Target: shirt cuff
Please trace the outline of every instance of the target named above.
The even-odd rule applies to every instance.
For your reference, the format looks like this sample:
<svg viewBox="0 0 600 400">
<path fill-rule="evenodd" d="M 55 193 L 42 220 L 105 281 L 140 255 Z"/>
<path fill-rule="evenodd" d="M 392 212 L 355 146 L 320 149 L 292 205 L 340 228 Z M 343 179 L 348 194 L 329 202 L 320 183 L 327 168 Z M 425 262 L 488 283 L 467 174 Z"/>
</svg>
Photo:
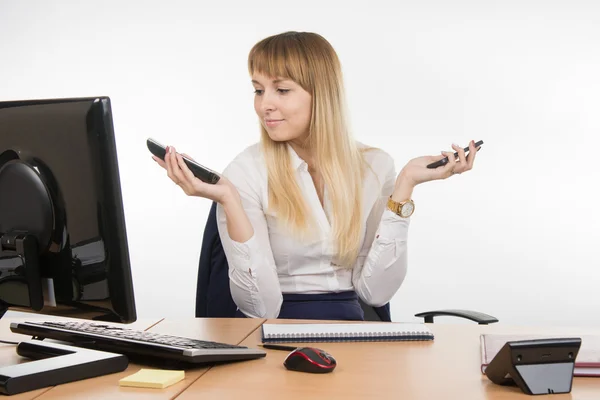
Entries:
<svg viewBox="0 0 600 400">
<path fill-rule="evenodd" d="M 382 238 L 391 240 L 396 239 L 403 240 L 407 240 L 408 234 L 408 230 L 410 223 L 410 218 L 405 218 L 401 217 L 395 213 L 390 210 L 386 207 L 382 216 L 377 236 Z"/>
</svg>

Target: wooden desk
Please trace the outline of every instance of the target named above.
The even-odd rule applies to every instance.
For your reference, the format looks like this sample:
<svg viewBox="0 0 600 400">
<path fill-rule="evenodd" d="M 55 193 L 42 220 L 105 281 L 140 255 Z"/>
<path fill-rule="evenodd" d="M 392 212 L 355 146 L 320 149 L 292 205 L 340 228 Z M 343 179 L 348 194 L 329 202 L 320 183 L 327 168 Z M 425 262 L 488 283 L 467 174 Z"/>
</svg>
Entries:
<svg viewBox="0 0 600 400">
<path fill-rule="evenodd" d="M 29 340 L 30 337 L 10 331 L 10 322 L 34 321 L 38 320 L 51 321 L 59 320 L 60 321 L 79 321 L 74 319 L 32 313 L 26 316 L 22 313 L 18 316 L 13 316 L 8 313 L 0 320 L 0 339 L 10 341 L 17 342 Z M 28 362 L 28 360 L 16 354 L 16 345 L 0 343 L 0 367 L 5 366 L 12 365 L 24 362 Z M 114 325 L 123 326 L 132 329 L 144 330 L 159 322 L 161 319 L 142 319 L 130 324 L 125 325 L 121 324 L 111 324 Z M 52 388 L 48 387 L 12 396 L 6 396 L 6 399 L 17 400 L 27 400 L 36 398 Z"/>
<path fill-rule="evenodd" d="M 172 399 L 185 390 L 210 368 L 197 368 L 184 371 L 186 376 L 183 381 L 164 389 L 120 387 L 117 382 L 122 378 L 136 372 L 145 366 L 130 363 L 129 367 L 123 372 L 75 382 L 57 386 L 43 393 L 39 398 L 40 400 L 63 399 L 83 399 L 89 400 L 96 399 L 102 400 L 111 399 Z M 259 319 L 195 319 L 191 318 L 178 320 L 163 320 L 147 329 L 148 331 L 197 339 L 215 341 L 234 344 L 239 344 L 255 331 L 265 320 Z"/>
<path fill-rule="evenodd" d="M 515 387 L 504 387 L 493 384 L 480 372 L 480 356 L 479 335 L 486 332 L 507 333 L 546 333 L 572 335 L 600 332 L 599 330 L 575 329 L 513 328 L 496 324 L 485 326 L 474 324 L 429 324 L 436 336 L 433 342 L 328 343 L 311 345 L 324 349 L 333 355 L 339 363 L 337 369 L 329 374 L 311 374 L 288 371 L 281 365 L 288 352 L 268 350 L 267 358 L 214 367 L 189 387 L 176 400 L 201 399 L 235 399 L 246 398 L 275 399 L 308 399 L 312 398 L 343 399 L 459 399 L 463 400 L 480 399 L 506 400 L 511 399 L 532 399 Z M 596 400 L 600 398 L 600 378 L 575 378 L 572 393 L 562 395 L 552 395 L 551 399 Z M 248 346 L 257 346 L 260 342 L 260 330 L 257 330 L 241 344 Z M 310 321 L 282 321 L 275 320 L 267 322 L 281 323 Z"/>
</svg>

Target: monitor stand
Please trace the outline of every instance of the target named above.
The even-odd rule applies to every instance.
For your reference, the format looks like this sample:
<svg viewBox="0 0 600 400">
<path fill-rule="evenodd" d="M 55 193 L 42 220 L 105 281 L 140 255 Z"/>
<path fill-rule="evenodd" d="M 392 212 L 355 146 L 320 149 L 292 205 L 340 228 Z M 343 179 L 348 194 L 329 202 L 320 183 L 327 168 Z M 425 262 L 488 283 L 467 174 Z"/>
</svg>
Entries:
<svg viewBox="0 0 600 400">
<path fill-rule="evenodd" d="M 0 180 L 0 193 L 5 193 L 4 204 L 26 205 L 28 207 L 0 207 L 0 220 L 10 225 L 24 225 L 23 230 L 11 230 L 0 233 L 0 288 L 7 288 L 0 299 L 0 317 L 4 315 L 9 307 L 23 307 L 40 312 L 44 306 L 39 259 L 40 250 L 39 241 L 41 236 L 43 244 L 50 239 L 44 234 L 53 219 L 52 199 L 38 173 L 31 174 L 30 168 L 21 163 L 14 162 L 2 165 Z M 20 342 L 16 349 L 17 354 L 32 360 L 14 365 L 0 367 L 0 393 L 15 394 L 74 381 L 124 371 L 128 365 L 128 359 L 125 355 L 111 353 L 44 341 L 34 337 L 33 340 Z M 37 219 L 30 216 L 31 208 L 40 211 L 45 218 Z M 19 182 L 15 190 L 13 185 L 15 181 Z"/>
<path fill-rule="evenodd" d="M 34 360 L 12 365 L 0 367 L 0 393 L 11 395 L 74 381 L 120 372 L 126 369 L 128 365 L 128 360 L 126 356 L 118 354 L 44 341 L 34 338 L 32 340 L 20 342 L 16 349 L 18 355 Z M 9 308 L 0 302 L 0 319 Z"/>
</svg>

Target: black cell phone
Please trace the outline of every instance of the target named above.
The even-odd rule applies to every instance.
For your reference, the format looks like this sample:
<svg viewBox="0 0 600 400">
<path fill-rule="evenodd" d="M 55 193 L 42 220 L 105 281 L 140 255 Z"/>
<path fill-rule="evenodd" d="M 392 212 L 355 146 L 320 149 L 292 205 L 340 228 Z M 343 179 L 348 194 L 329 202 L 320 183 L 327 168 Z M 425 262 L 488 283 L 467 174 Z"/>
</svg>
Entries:
<svg viewBox="0 0 600 400">
<path fill-rule="evenodd" d="M 449 160 L 448 161 L 448 157 L 444 157 L 444 158 L 428 165 L 427 164 L 427 168 L 434 169 L 447 164 Z M 480 148 L 480 147 L 483 143 L 483 141 L 479 141 L 474 144 L 478 152 Z M 454 152 L 455 159 L 458 159 L 458 152 Z M 467 147 L 463 149 L 465 150 L 463 151 L 468 152 L 469 151 L 469 147 Z"/>
<path fill-rule="evenodd" d="M 217 173 L 186 157 L 182 156 L 184 161 L 188 167 L 196 177 L 204 182 L 211 184 L 215 184 L 219 181 L 220 177 Z M 147 146 L 151 153 L 164 161 L 164 159 L 166 152 L 166 147 L 153 139 L 149 138 L 147 140 Z"/>
</svg>

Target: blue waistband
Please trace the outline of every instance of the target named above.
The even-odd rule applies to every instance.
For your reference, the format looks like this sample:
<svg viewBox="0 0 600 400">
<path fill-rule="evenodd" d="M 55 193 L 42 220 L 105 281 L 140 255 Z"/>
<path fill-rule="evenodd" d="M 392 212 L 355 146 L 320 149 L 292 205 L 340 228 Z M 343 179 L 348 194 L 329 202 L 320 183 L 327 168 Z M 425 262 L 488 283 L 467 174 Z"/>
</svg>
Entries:
<svg viewBox="0 0 600 400">
<path fill-rule="evenodd" d="M 328 320 L 364 320 L 364 313 L 359 303 L 357 294 L 353 291 L 344 291 L 346 292 L 314 294 L 283 294 L 283 301 L 278 318 L 285 319 L 305 319 Z M 239 309 L 235 312 L 237 317 L 244 317 L 244 315 Z"/>
<path fill-rule="evenodd" d="M 352 291 L 346 291 L 342 292 L 329 293 L 311 294 L 299 294 L 293 293 L 283 294 L 283 302 L 296 302 L 319 301 L 353 301 L 358 299 L 356 292 Z"/>
<path fill-rule="evenodd" d="M 364 320 L 364 313 L 359 303 L 357 294 L 353 291 L 344 291 L 346 292 L 313 294 L 284 294 L 280 313 L 278 318 L 293 319 L 343 320 Z"/>
</svg>

